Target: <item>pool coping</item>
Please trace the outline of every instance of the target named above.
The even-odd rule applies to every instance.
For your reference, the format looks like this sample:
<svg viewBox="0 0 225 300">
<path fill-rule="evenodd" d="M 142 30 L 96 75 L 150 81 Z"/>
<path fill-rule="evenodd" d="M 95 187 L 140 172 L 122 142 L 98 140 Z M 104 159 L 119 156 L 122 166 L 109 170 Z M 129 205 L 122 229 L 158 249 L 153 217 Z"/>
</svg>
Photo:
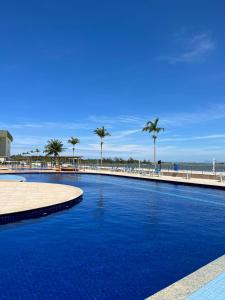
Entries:
<svg viewBox="0 0 225 300">
<path fill-rule="evenodd" d="M 190 274 L 167 287 L 163 289 L 151 296 L 145 299 L 150 300 L 182 300 L 186 299 L 190 296 L 197 291 L 201 289 L 207 284 L 213 280 L 218 276 L 225 272 L 225 255 L 224 255 L 207 264 L 196 271 Z M 203 299 L 204 298 L 198 298 Z"/>
<path fill-rule="evenodd" d="M 157 182 L 163 182 L 173 184 L 191 186 L 196 186 L 204 188 L 204 187 L 209 188 L 216 189 L 225 190 L 225 182 L 214 181 L 213 179 L 186 179 L 178 177 L 174 177 L 161 175 L 152 175 L 150 176 L 138 174 L 132 174 L 125 172 L 116 172 L 106 171 L 88 170 L 82 171 L 84 170 L 76 171 L 53 171 L 49 170 L 29 171 L 25 170 L 27 171 L 23 171 L 5 172 L 0 174 L 25 174 L 29 175 L 36 174 L 81 174 L 96 175 L 100 175 L 120 177 L 129 178 L 152 181 Z"/>
<path fill-rule="evenodd" d="M 10 223 L 14 223 L 20 221 L 29 219 L 33 219 L 43 217 L 48 215 L 54 213 L 67 209 L 68 209 L 81 202 L 82 200 L 82 195 L 78 197 L 68 201 L 61 203 L 43 207 L 38 208 L 24 211 L 17 212 L 1 215 L 0 216 L 0 226 L 3 225 Z"/>
<path fill-rule="evenodd" d="M 73 186 L 62 184 L 43 183 L 29 182 L 14 182 L 0 182 L 0 193 L 1 197 L 0 202 L 0 225 L 1 225 L 25 219 L 35 218 L 47 215 L 54 212 L 69 208 L 78 203 L 82 200 L 83 194 L 83 190 L 79 188 Z"/>
<path fill-rule="evenodd" d="M 214 180 L 211 179 L 207 180 L 208 179 L 202 179 L 203 181 L 188 179 L 178 179 L 177 177 L 173 178 L 168 178 L 167 176 L 159 175 L 161 176 L 153 175 L 156 177 L 150 176 L 146 176 L 134 174 L 124 173 L 120 173 L 97 171 L 80 171 L 78 172 L 58 172 L 61 173 L 81 174 L 98 175 L 102 175 L 120 177 L 135 179 L 145 180 L 148 181 L 161 182 L 173 184 L 184 185 L 192 186 L 196 186 L 204 188 L 204 187 L 209 188 L 216 189 L 225 190 L 225 181 L 224 183 L 218 182 L 210 182 Z M 208 182 L 203 182 L 206 181 Z"/>
</svg>

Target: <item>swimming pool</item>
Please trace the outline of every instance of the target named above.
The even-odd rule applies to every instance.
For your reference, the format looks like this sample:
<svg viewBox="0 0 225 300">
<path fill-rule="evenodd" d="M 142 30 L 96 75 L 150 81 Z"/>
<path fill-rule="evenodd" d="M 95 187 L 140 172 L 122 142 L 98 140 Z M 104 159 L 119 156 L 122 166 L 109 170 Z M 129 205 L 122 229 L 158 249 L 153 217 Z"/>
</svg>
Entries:
<svg viewBox="0 0 225 300">
<path fill-rule="evenodd" d="M 22 175 L 29 181 L 60 183 L 78 186 L 84 190 L 83 200 L 70 209 L 38 219 L 0 226 L 0 238 L 1 242 L 0 253 L 0 299 L 143 299 L 195 270 L 223 254 L 225 250 L 225 191 L 220 190 L 131 179 L 97 175 L 49 174 Z"/>
<path fill-rule="evenodd" d="M 24 177 L 16 175 L 10 174 L 0 174 L 0 182 L 3 181 L 21 181 L 21 182 L 26 180 Z"/>
</svg>

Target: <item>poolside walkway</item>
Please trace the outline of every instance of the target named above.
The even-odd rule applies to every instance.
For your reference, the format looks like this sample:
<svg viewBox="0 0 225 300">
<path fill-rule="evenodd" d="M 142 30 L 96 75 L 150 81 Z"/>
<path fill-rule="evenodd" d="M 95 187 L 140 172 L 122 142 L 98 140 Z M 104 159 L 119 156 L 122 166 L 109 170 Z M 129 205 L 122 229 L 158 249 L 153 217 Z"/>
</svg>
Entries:
<svg viewBox="0 0 225 300">
<path fill-rule="evenodd" d="M 199 269 L 195 272 L 191 274 L 176 282 L 168 287 L 149 297 L 148 300 L 211 300 L 225 300 L 225 254 L 223 256 L 219 258 Z"/>
<path fill-rule="evenodd" d="M 4 168 L 0 168 L 0 174 L 13 174 L 17 173 L 21 174 L 26 173 L 53 173 L 57 172 L 53 169 L 24 169 L 26 170 L 20 169 L 22 170 L 18 169 L 12 169 Z"/>
<path fill-rule="evenodd" d="M 220 177 L 219 175 L 212 179 L 212 178 L 208 179 L 204 178 L 197 178 L 193 177 L 198 173 L 189 174 L 185 174 L 183 177 L 180 173 L 175 174 L 171 172 L 171 174 L 166 172 L 167 175 L 159 174 L 161 175 L 153 174 L 142 174 L 138 172 L 132 173 L 134 172 L 114 171 L 107 169 L 83 169 L 81 167 L 81 170 L 77 172 L 69 171 L 58 171 L 54 169 L 44 169 L 16 170 L 0 169 L 0 174 L 17 174 L 48 173 L 76 173 L 97 174 L 101 174 L 126 177 L 147 179 L 157 181 L 161 181 L 175 183 L 188 184 L 192 185 L 205 186 L 217 188 L 225 188 L 225 180 L 224 176 Z"/>
<path fill-rule="evenodd" d="M 120 172 L 105 170 L 96 170 L 86 169 L 88 170 L 81 171 L 78 173 L 96 174 L 111 175 L 115 176 L 128 177 L 142 179 L 146 179 L 154 181 L 166 182 L 175 183 L 179 183 L 183 184 L 192 185 L 205 186 L 213 188 L 224 188 L 225 190 L 225 182 L 223 181 L 210 179 L 206 179 L 185 177 L 186 178 L 161 175 L 155 175 L 149 174 L 151 175 L 146 175 L 135 173 L 124 172 Z"/>
</svg>

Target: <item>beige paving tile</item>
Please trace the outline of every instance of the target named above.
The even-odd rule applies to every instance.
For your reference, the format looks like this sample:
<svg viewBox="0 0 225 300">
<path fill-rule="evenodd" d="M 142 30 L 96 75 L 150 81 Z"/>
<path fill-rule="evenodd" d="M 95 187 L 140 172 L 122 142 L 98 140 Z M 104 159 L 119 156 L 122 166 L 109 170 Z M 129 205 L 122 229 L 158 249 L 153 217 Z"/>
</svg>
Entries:
<svg viewBox="0 0 225 300">
<path fill-rule="evenodd" d="M 24 211 L 46 207 L 53 205 L 60 204 L 80 197 L 84 192 L 80 189 L 72 186 L 59 184 L 42 183 L 26 182 L 0 182 L 0 215 Z"/>
<path fill-rule="evenodd" d="M 187 276 L 155 294 L 147 299 L 150 300 L 184 300 L 188 298 L 191 294 L 200 289 L 204 286 L 209 282 L 225 271 L 225 254 L 219 258 L 201 268 Z"/>
</svg>

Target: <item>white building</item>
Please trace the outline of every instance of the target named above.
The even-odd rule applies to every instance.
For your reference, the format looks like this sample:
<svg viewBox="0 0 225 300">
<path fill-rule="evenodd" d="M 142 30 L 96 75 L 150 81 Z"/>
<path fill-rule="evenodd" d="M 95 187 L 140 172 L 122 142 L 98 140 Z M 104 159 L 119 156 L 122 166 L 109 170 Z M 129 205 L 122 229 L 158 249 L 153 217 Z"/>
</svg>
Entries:
<svg viewBox="0 0 225 300">
<path fill-rule="evenodd" d="M 9 157 L 10 157 L 11 145 L 12 140 L 13 142 L 13 138 L 12 136 L 8 131 L 4 130 L 0 130 L 0 158 L 5 159 Z"/>
</svg>

